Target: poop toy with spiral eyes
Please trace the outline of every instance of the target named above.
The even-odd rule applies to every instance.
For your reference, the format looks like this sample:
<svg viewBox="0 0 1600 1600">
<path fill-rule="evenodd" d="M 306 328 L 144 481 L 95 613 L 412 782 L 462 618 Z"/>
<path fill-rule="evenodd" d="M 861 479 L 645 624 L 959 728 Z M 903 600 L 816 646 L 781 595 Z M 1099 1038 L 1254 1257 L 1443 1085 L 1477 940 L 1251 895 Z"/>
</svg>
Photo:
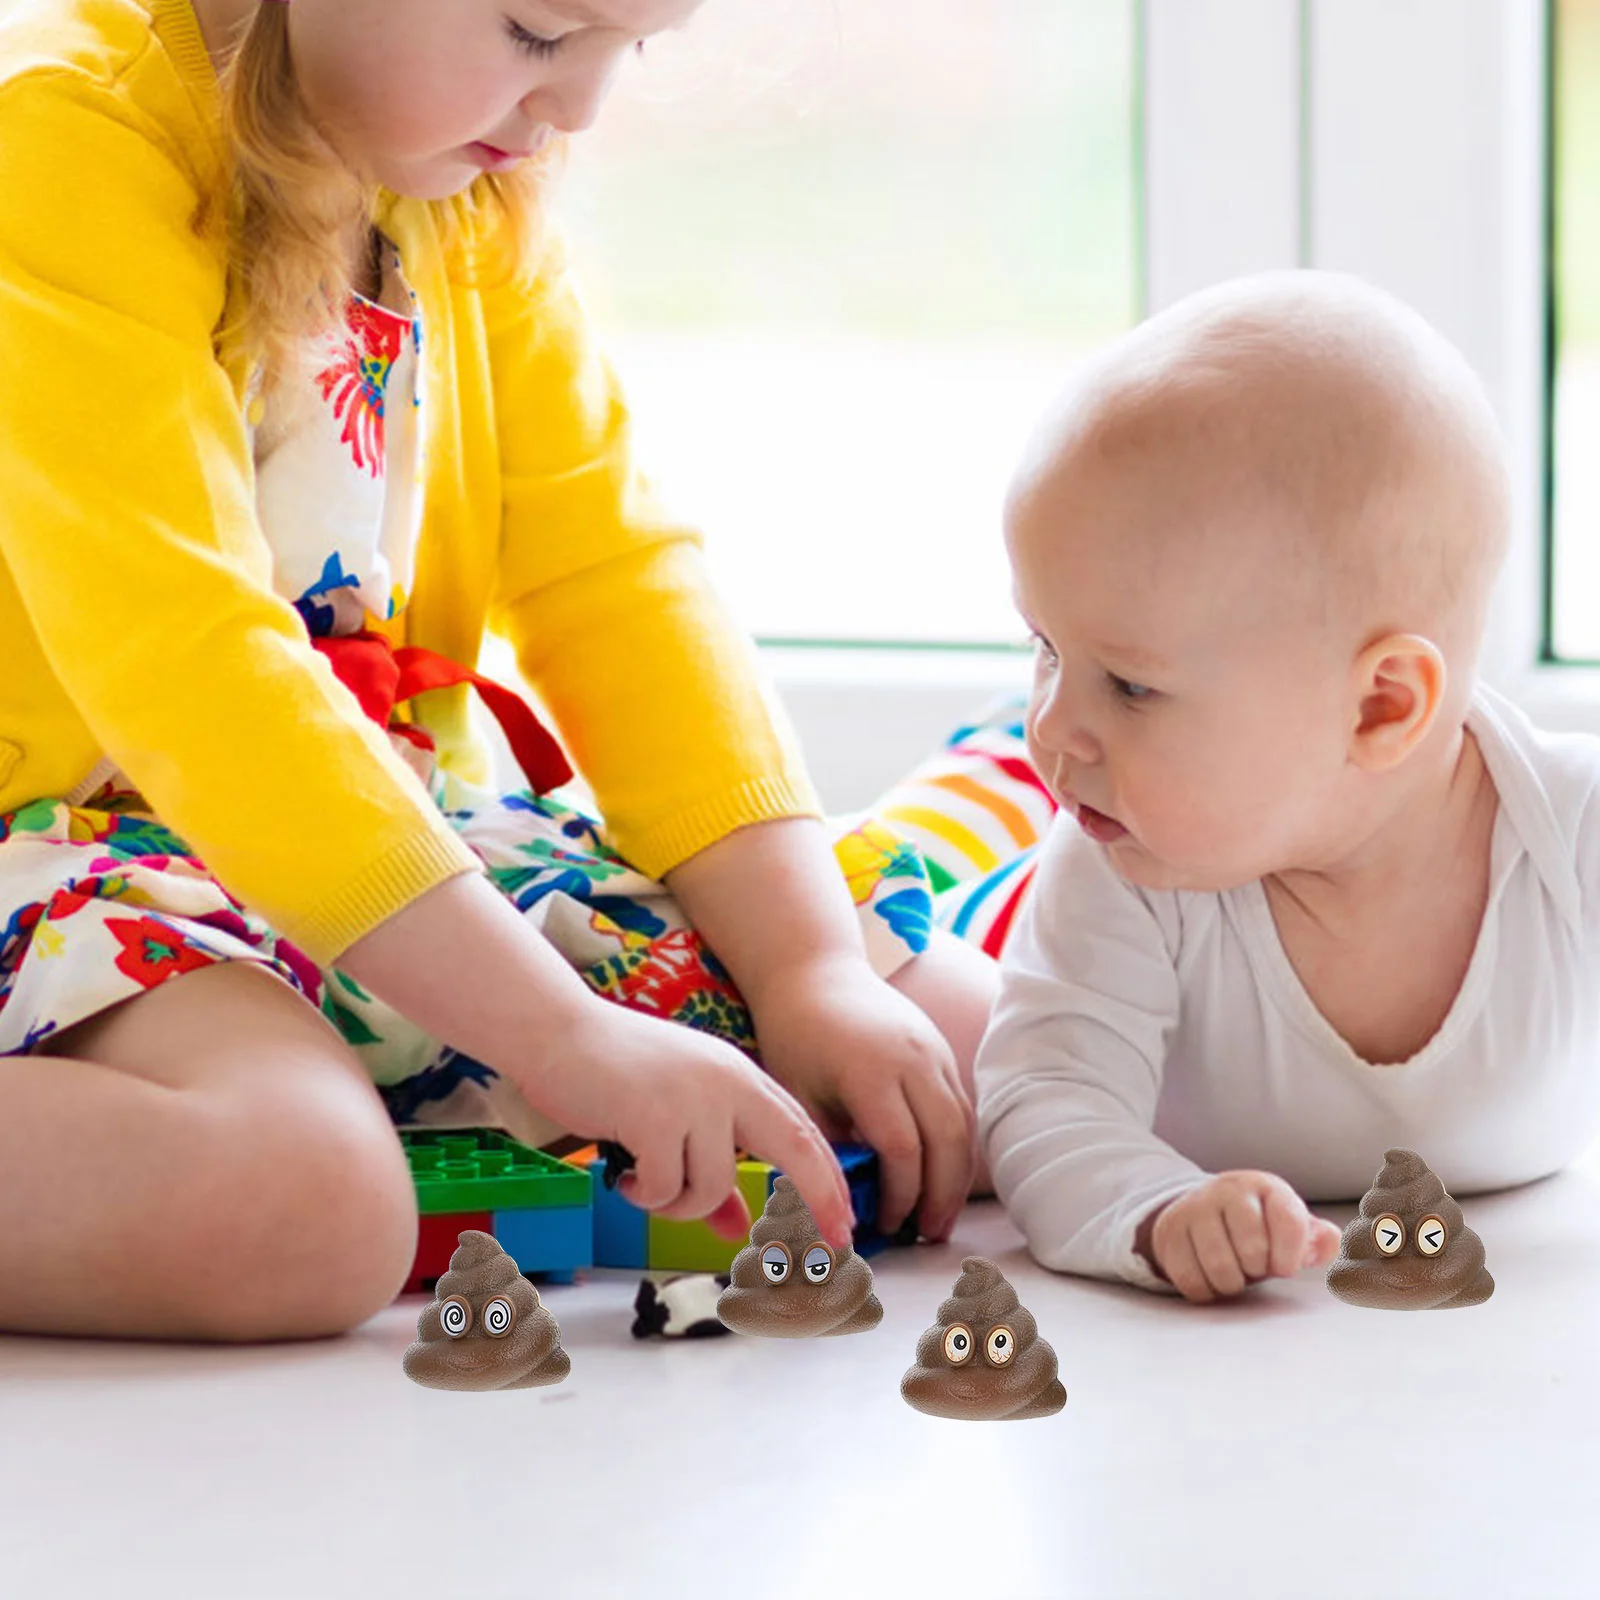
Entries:
<svg viewBox="0 0 1600 1600">
<path fill-rule="evenodd" d="M 560 1327 L 506 1250 L 490 1235 L 478 1230 L 463 1230 L 447 1271 L 438 1281 L 434 1300 L 425 1307 L 418 1320 L 418 1338 L 402 1357 L 405 1374 L 419 1385 L 446 1389 L 480 1391 L 531 1387 L 561 1382 L 570 1372 L 570 1360 L 560 1344 Z"/>
</svg>

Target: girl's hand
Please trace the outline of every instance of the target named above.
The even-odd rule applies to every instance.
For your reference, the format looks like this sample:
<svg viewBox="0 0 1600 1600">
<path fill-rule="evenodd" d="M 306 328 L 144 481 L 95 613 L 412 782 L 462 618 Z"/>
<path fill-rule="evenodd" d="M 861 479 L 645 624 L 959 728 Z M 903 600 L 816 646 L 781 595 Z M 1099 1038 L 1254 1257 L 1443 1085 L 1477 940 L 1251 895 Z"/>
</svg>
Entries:
<svg viewBox="0 0 1600 1600">
<path fill-rule="evenodd" d="M 730 1044 L 646 1014 L 629 1011 L 594 995 L 486 875 L 472 871 L 447 880 L 402 909 L 345 952 L 339 967 L 425 1031 L 512 1078 L 532 1105 L 581 1137 L 616 1140 L 634 1153 L 637 1163 L 620 1186 L 627 1199 L 672 1218 L 705 1217 L 719 1233 L 734 1239 L 749 1230 L 750 1217 L 736 1186 L 735 1147 L 768 1159 L 791 1176 L 830 1245 L 849 1244 L 854 1223 L 846 1183 L 828 1144 L 796 1100 Z"/>
<path fill-rule="evenodd" d="M 1240 1170 L 1221 1173 L 1189 1193 L 1170 1202 L 1140 1223 L 1137 1247 L 1186 1299 L 1200 1304 L 1240 1294 L 1249 1285 L 1272 1276 L 1290 1277 L 1307 1268 L 1326 1266 L 1337 1253 L 1341 1235 L 1335 1224 L 1315 1217 L 1288 1183 L 1270 1172 Z"/>
<path fill-rule="evenodd" d="M 587 995 L 517 1081 L 530 1102 L 579 1136 L 614 1139 L 632 1151 L 636 1164 L 622 1179 L 618 1190 L 635 1205 L 672 1219 L 704 1218 L 724 1238 L 742 1238 L 752 1223 L 736 1184 L 736 1149 L 743 1149 L 779 1167 L 792 1178 L 827 1241 L 838 1249 L 850 1244 L 855 1221 L 844 1176 L 825 1138 L 797 1100 L 733 1046 L 691 1029 Z"/>
<path fill-rule="evenodd" d="M 873 972 L 864 957 L 849 953 L 783 968 L 752 1008 L 763 1063 L 835 1138 L 848 1138 L 852 1131 L 879 1153 L 881 1174 L 879 1228 L 892 1233 L 919 1203 L 921 1233 L 933 1239 L 945 1239 L 965 1201 L 974 1168 L 974 1117 L 947 1043 L 921 1010 Z"/>
</svg>

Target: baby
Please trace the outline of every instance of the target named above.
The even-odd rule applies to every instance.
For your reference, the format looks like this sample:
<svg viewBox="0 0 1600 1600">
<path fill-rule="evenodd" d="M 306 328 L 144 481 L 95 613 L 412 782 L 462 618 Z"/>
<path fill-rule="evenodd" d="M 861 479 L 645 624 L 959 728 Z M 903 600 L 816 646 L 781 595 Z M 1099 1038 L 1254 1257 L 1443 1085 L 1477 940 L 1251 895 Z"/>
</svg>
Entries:
<svg viewBox="0 0 1600 1600">
<path fill-rule="evenodd" d="M 1039 433 L 1010 493 L 1006 530 L 1018 604 L 1037 641 L 1028 730 L 1031 757 L 1063 804 L 1004 959 L 1003 990 L 976 1065 L 980 1130 L 997 1189 L 1042 1265 L 1210 1299 L 1332 1260 L 1340 1234 L 1305 1202 L 1358 1199 L 1392 1145 L 1418 1149 L 1454 1194 L 1522 1183 L 1562 1167 L 1592 1138 L 1600 1080 L 1600 739 L 1546 735 L 1475 679 L 1475 662 L 1510 512 L 1498 434 L 1487 400 L 1463 359 L 1416 314 L 1357 280 L 1310 272 L 1245 279 L 1189 299 L 1117 341 Z"/>
</svg>

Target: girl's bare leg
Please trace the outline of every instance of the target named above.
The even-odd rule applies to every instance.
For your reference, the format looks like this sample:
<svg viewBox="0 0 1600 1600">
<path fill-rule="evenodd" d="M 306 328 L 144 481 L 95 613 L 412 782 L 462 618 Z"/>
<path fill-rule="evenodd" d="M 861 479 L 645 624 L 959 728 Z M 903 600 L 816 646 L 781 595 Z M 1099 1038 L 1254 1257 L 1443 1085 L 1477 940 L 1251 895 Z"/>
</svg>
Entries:
<svg viewBox="0 0 1600 1600">
<path fill-rule="evenodd" d="M 14 1332 L 253 1341 L 326 1335 L 350 1328 L 387 1304 L 405 1280 L 416 1242 L 416 1210 L 407 1164 L 381 1102 L 355 1055 L 316 1009 L 271 973 L 243 961 L 199 969 L 68 1029 L 30 1055 L 0 1058 L 0 1328 Z"/>
</svg>

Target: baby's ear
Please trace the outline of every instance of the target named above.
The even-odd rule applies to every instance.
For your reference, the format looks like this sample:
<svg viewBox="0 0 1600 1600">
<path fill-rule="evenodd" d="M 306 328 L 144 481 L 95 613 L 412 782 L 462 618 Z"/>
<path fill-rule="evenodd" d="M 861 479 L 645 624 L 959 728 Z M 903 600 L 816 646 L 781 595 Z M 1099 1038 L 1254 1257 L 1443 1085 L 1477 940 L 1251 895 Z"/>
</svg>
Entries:
<svg viewBox="0 0 1600 1600">
<path fill-rule="evenodd" d="M 1449 672 L 1441 651 L 1433 642 L 1417 634 L 1390 634 L 1365 647 L 1352 667 L 1356 706 L 1350 734 L 1350 760 L 1361 769 L 1374 772 L 1389 770 L 1404 761 L 1431 730 L 1444 697 Z"/>
</svg>

